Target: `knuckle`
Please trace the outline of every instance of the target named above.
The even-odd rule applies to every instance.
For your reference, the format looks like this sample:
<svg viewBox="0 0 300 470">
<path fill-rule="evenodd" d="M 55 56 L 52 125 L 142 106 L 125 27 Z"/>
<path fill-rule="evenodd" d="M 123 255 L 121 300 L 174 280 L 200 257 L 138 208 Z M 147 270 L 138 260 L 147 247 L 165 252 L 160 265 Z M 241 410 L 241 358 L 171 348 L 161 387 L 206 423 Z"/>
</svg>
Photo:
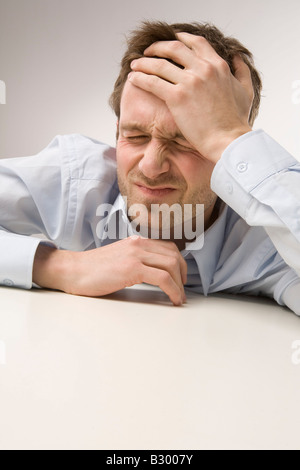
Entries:
<svg viewBox="0 0 300 470">
<path fill-rule="evenodd" d="M 184 87 L 180 84 L 176 85 L 176 90 L 173 97 L 173 102 L 177 104 L 179 104 L 185 101 L 186 99 L 186 91 Z"/>
<path fill-rule="evenodd" d="M 175 251 L 178 252 L 178 249 L 176 243 L 174 241 L 170 241 L 168 246 Z"/>
<path fill-rule="evenodd" d="M 175 270 L 178 266 L 178 260 L 176 256 L 172 256 L 169 260 L 169 267 L 172 269 L 170 270 Z"/>
<path fill-rule="evenodd" d="M 203 45 L 207 43 L 207 40 L 202 36 L 195 36 L 195 41 L 199 46 Z"/>
<path fill-rule="evenodd" d="M 140 236 L 134 235 L 128 238 L 128 243 L 129 241 L 130 246 L 136 246 L 134 247 L 140 246 L 141 240 Z"/>
<path fill-rule="evenodd" d="M 127 256 L 131 259 L 139 259 L 139 256 L 142 249 L 142 239 L 141 239 L 136 236 L 132 236 L 134 237 L 129 237 L 128 240 L 127 244 L 126 249 Z"/>
<path fill-rule="evenodd" d="M 183 47 L 183 43 L 179 41 L 172 41 L 170 45 L 170 46 L 174 53 L 175 52 L 181 51 Z"/>
<path fill-rule="evenodd" d="M 189 86 L 192 88 L 196 88 L 200 86 L 201 80 L 200 76 L 194 74 L 190 74 L 189 79 Z"/>
<path fill-rule="evenodd" d="M 215 73 L 215 67 L 210 63 L 206 63 L 204 67 L 203 65 L 203 74 L 205 78 L 211 78 Z"/>
<path fill-rule="evenodd" d="M 162 285 L 166 285 L 170 284 L 171 277 L 169 273 L 167 271 L 163 271 L 159 274 L 159 278 L 160 282 Z"/>
<path fill-rule="evenodd" d="M 218 66 L 219 70 L 224 73 L 228 73 L 230 72 L 230 68 L 228 63 L 225 60 L 221 59 L 220 61 L 219 59 Z"/>
</svg>

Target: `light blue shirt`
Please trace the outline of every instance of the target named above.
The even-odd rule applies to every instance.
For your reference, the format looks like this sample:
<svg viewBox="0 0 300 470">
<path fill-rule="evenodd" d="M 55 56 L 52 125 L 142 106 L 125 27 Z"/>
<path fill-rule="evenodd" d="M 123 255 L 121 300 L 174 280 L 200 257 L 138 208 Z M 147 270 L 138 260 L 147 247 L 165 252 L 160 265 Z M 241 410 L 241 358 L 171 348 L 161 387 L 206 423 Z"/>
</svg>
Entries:
<svg viewBox="0 0 300 470">
<path fill-rule="evenodd" d="M 202 249 L 182 252 L 188 264 L 188 277 L 187 288 L 205 295 L 217 292 L 268 296 L 300 315 L 300 163 L 264 132 L 260 130 L 248 133 L 236 140 L 226 149 L 212 174 L 211 187 L 221 200 L 218 219 L 206 232 Z M 31 235 L 42 234 L 58 248 L 79 251 L 89 250 L 113 242 L 106 237 L 107 230 L 117 213 L 119 222 L 130 230 L 125 207 L 117 185 L 115 149 L 89 138 L 76 134 L 64 136 L 58 136 L 37 156 L 0 160 L 0 284 L 28 289 L 32 287 L 32 271 L 35 252 L 40 242 L 45 243 L 44 239 Z M 104 203 L 110 208 L 107 214 L 99 215 L 98 207 Z"/>
</svg>

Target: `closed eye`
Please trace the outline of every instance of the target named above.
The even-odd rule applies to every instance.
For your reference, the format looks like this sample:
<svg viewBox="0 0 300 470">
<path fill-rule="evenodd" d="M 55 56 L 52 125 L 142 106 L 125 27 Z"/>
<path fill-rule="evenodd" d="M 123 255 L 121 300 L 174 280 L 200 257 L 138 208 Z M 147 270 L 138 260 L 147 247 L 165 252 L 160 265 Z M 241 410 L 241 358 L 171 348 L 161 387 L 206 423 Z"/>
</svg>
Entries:
<svg viewBox="0 0 300 470">
<path fill-rule="evenodd" d="M 189 151 L 190 152 L 195 150 L 187 145 L 183 145 L 185 144 L 175 141 L 174 140 L 174 145 L 175 143 L 176 147 L 185 151 Z"/>
<path fill-rule="evenodd" d="M 149 140 L 149 137 L 146 135 L 136 135 L 132 136 L 127 136 L 125 137 L 126 139 L 127 140 L 134 143 L 141 143 Z"/>
</svg>

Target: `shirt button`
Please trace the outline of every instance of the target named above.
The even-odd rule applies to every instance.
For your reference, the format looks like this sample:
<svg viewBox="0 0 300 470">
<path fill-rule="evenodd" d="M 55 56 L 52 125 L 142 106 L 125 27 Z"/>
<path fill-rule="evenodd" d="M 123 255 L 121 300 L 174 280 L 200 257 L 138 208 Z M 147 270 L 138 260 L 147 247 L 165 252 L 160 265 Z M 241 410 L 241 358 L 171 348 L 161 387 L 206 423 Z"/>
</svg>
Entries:
<svg viewBox="0 0 300 470">
<path fill-rule="evenodd" d="M 237 166 L 237 168 L 238 172 L 242 173 L 247 171 L 248 167 L 248 164 L 244 162 L 240 162 Z"/>
<path fill-rule="evenodd" d="M 3 282 L 4 285 L 8 287 L 10 287 L 14 286 L 14 282 L 13 281 L 9 279 L 5 279 Z"/>
<path fill-rule="evenodd" d="M 231 183 L 226 183 L 225 187 L 228 194 L 232 194 L 233 192 L 233 187 Z"/>
</svg>

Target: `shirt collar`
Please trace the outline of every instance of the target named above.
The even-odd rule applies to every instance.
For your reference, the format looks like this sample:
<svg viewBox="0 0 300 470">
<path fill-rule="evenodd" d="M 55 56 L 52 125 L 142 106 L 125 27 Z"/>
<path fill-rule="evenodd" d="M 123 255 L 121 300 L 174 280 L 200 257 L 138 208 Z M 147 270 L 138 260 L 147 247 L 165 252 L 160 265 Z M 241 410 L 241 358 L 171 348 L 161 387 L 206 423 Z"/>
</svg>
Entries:
<svg viewBox="0 0 300 470">
<path fill-rule="evenodd" d="M 119 233 L 126 234 L 128 237 L 137 234 L 134 230 L 128 219 L 127 214 L 127 207 L 125 202 L 120 192 L 119 193 L 108 215 L 106 222 L 108 232 L 111 224 L 115 225 L 117 219 L 119 226 Z M 112 231 L 109 233 L 113 233 L 113 229 Z"/>
<path fill-rule="evenodd" d="M 182 254 L 184 258 L 194 257 L 197 265 L 203 289 L 204 294 L 207 295 L 209 288 L 213 279 L 216 268 L 220 255 L 222 249 L 226 224 L 228 210 L 228 206 L 223 201 L 219 200 L 219 212 L 218 217 L 215 221 L 204 234 L 204 241 L 202 249 L 198 250 L 184 250 Z"/>
</svg>

